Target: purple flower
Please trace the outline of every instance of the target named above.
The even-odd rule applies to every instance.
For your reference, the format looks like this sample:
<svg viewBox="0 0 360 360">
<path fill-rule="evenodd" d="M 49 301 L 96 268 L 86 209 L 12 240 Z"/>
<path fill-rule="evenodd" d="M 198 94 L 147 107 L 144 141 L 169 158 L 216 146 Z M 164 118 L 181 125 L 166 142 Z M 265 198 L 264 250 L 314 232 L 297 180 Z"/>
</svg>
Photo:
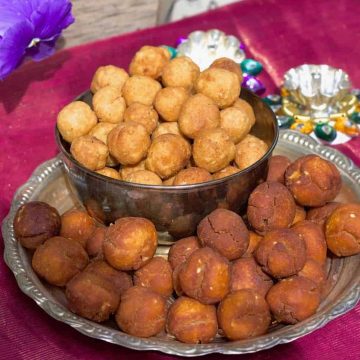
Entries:
<svg viewBox="0 0 360 360">
<path fill-rule="evenodd" d="M 19 66 L 25 57 L 29 56 L 36 61 L 41 60 L 49 55 L 53 54 L 56 41 L 60 35 L 62 30 L 66 28 L 75 21 L 71 13 L 72 6 L 70 0 L 0 0 L 0 79 L 3 79 Z"/>
</svg>

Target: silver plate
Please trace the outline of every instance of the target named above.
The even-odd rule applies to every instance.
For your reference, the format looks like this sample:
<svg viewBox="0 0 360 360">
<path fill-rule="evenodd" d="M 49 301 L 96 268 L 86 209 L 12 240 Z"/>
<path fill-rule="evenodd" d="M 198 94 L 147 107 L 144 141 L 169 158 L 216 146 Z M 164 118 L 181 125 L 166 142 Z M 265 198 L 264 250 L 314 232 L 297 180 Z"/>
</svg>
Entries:
<svg viewBox="0 0 360 360">
<path fill-rule="evenodd" d="M 68 209 L 78 205 L 76 199 L 72 198 L 68 189 L 62 163 L 59 159 L 55 158 L 44 163 L 37 168 L 29 180 L 15 194 L 9 214 L 4 220 L 2 230 L 5 245 L 4 260 L 13 272 L 21 290 L 30 297 L 44 310 L 52 317 L 69 325 L 85 335 L 137 350 L 156 350 L 170 354 L 186 356 L 198 356 L 212 353 L 235 354 L 251 353 L 272 347 L 276 345 L 293 341 L 322 327 L 330 321 L 355 307 L 360 297 L 360 255 L 342 259 L 334 258 L 328 261 L 327 267 L 328 273 L 328 288 L 327 295 L 316 314 L 310 318 L 298 324 L 290 326 L 274 326 L 268 334 L 252 339 L 233 342 L 228 342 L 219 336 L 212 344 L 191 345 L 180 343 L 168 335 L 164 334 L 147 339 L 130 336 L 118 330 L 113 322 L 98 324 L 72 314 L 66 307 L 66 301 L 62 290 L 47 285 L 41 282 L 31 268 L 30 255 L 15 240 L 12 223 L 16 212 L 19 206 L 29 201 L 38 200 L 45 201 L 54 206 L 62 213 Z M 342 174 L 344 185 L 338 200 L 343 201 L 360 201 L 360 172 L 347 157 L 336 150 L 321 145 L 308 136 L 287 130 L 281 132 L 279 142 L 276 149 L 276 153 L 286 155 L 292 159 L 311 153 L 316 153 L 328 159 L 337 165 Z"/>
</svg>

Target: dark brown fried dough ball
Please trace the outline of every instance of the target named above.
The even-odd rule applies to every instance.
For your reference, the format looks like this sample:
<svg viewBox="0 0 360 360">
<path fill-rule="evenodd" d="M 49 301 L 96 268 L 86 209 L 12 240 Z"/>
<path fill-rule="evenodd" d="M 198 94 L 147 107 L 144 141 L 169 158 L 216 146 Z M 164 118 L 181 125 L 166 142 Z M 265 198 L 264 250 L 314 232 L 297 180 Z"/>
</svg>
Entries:
<svg viewBox="0 0 360 360">
<path fill-rule="evenodd" d="M 189 97 L 182 106 L 178 122 L 179 123 L 179 127 L 182 133 L 189 138 L 194 139 L 198 134 L 200 130 L 205 129 L 213 129 L 219 126 L 220 118 L 220 112 L 216 104 L 208 97 L 202 94 L 197 94 Z"/>
<path fill-rule="evenodd" d="M 256 118 L 252 106 L 246 101 L 243 99 L 239 98 L 234 102 L 233 106 L 238 108 L 242 110 L 243 112 L 247 114 L 247 115 L 251 120 L 251 121 L 254 125 L 256 121 Z"/>
<path fill-rule="evenodd" d="M 160 295 L 147 288 L 138 286 L 134 286 L 128 290 L 122 295 L 120 305 L 116 313 L 115 319 L 121 330 L 131 335 L 139 337 L 149 337 L 154 336 L 159 333 L 164 329 L 166 321 L 166 300 Z"/>
<path fill-rule="evenodd" d="M 241 84 L 243 77 L 243 76 L 240 65 L 231 59 L 229 58 L 223 57 L 215 60 L 210 66 L 210 68 L 221 68 L 232 72 L 236 74 L 238 77 L 240 84 Z"/>
<path fill-rule="evenodd" d="M 61 224 L 61 219 L 59 214 L 55 208 L 43 202 L 37 201 L 32 201 L 21 206 L 17 211 L 14 220 L 13 225 L 16 239 L 20 242 L 23 247 L 30 249 L 35 249 L 45 241 L 50 238 L 59 235 Z"/>
<path fill-rule="evenodd" d="M 96 274 L 98 276 L 108 281 L 113 290 L 121 296 L 126 290 L 133 286 L 133 281 L 131 276 L 125 272 L 117 270 L 110 266 L 106 261 L 99 259 L 95 259 L 85 268 L 84 272 Z"/>
<path fill-rule="evenodd" d="M 270 181 L 276 181 L 281 183 L 284 184 L 285 180 L 284 178 L 285 172 L 287 168 L 291 163 L 290 159 L 288 157 L 281 155 L 273 155 L 269 160 L 267 179 L 265 180 Z"/>
<path fill-rule="evenodd" d="M 200 73 L 199 67 L 188 57 L 184 56 L 180 56 L 173 59 L 164 67 L 162 75 L 162 81 L 164 86 L 169 87 L 182 87 L 188 90 L 191 90 Z"/>
<path fill-rule="evenodd" d="M 266 234 L 258 246 L 255 252 L 255 258 L 265 272 L 276 278 L 288 277 L 297 273 L 303 268 L 306 260 L 306 247 L 304 242 L 297 233 L 290 229 L 281 229 L 277 230 L 272 230 Z"/>
<path fill-rule="evenodd" d="M 65 294 L 68 301 L 68 306 L 71 311 L 83 317 L 97 322 L 101 322 L 109 319 L 110 315 L 114 313 L 118 307 L 120 299 L 120 296 L 114 285 L 106 278 L 91 271 L 84 271 L 74 277 L 67 285 Z"/>
<path fill-rule="evenodd" d="M 171 295 L 173 291 L 172 269 L 168 261 L 161 257 L 154 257 L 145 265 L 136 271 L 134 275 L 134 285 L 146 287 L 163 296 L 167 297 Z"/>
<path fill-rule="evenodd" d="M 58 114 L 57 119 L 57 127 L 60 133 L 65 140 L 70 143 L 77 138 L 88 134 L 91 129 L 97 124 L 97 118 L 95 114 L 91 109 L 89 105 L 84 102 L 80 101 L 75 101 L 65 106 Z"/>
<path fill-rule="evenodd" d="M 204 71 L 200 73 L 195 86 L 196 91 L 209 97 L 222 109 L 232 105 L 239 96 L 241 87 L 237 74 L 222 68 L 209 68 Z"/>
<path fill-rule="evenodd" d="M 181 109 L 184 103 L 187 99 L 189 97 L 189 93 L 187 89 L 180 87 L 168 87 L 162 89 L 157 93 L 154 104 L 155 108 L 163 120 L 171 122 L 176 121 L 179 119 Z"/>
<path fill-rule="evenodd" d="M 160 177 L 155 173 L 151 171 L 147 170 L 140 170 L 132 172 L 130 174 L 122 178 L 122 180 L 130 182 L 143 184 L 152 185 L 162 185 L 162 181 Z"/>
<path fill-rule="evenodd" d="M 174 185 L 182 185 L 195 184 L 213 180 L 212 179 L 212 177 L 210 173 L 206 170 L 201 168 L 195 167 L 189 167 L 191 168 L 184 169 L 179 172 L 175 177 L 173 184 Z"/>
<path fill-rule="evenodd" d="M 299 222 L 292 226 L 292 230 L 298 234 L 302 238 L 305 243 L 306 247 L 306 254 L 307 258 L 312 259 L 318 262 L 323 265 L 326 261 L 327 247 L 325 238 L 324 233 L 320 225 L 311 222 L 307 220 L 304 220 Z"/>
<path fill-rule="evenodd" d="M 325 230 L 327 246 L 331 252 L 338 256 L 351 256 L 360 253 L 360 204 L 354 203 L 350 203 L 338 206 L 329 217 L 326 223 Z"/>
<path fill-rule="evenodd" d="M 75 160 L 76 160 L 85 167 L 93 171 L 101 169 L 105 167 L 107 161 L 109 156 L 109 152 L 108 147 L 104 143 L 93 136 L 82 136 L 76 139 L 71 143 L 70 151 Z"/>
<path fill-rule="evenodd" d="M 264 182 L 256 187 L 249 197 L 248 203 L 247 214 L 248 220 L 251 225 L 258 233 L 262 234 L 271 230 L 290 227 L 295 217 L 296 206 L 293 198 L 291 194 L 285 186 L 277 182 Z"/>
<path fill-rule="evenodd" d="M 61 225 L 60 236 L 70 239 L 78 241 L 85 249 L 87 241 L 91 236 L 94 232 L 96 228 L 95 222 L 93 218 L 88 215 L 86 211 L 75 209 L 65 212 L 61 217 Z"/>
<path fill-rule="evenodd" d="M 221 302 L 217 311 L 219 326 L 223 331 L 226 337 L 231 340 L 238 340 L 245 339 L 261 335 L 266 332 L 271 322 L 269 307 L 264 298 L 254 290 L 248 289 L 242 289 L 228 294 Z"/>
<path fill-rule="evenodd" d="M 107 227 L 97 227 L 91 235 L 87 240 L 86 245 L 86 250 L 89 256 L 95 257 L 101 254 L 102 254 L 102 246 L 105 236 L 106 231 Z"/>
<path fill-rule="evenodd" d="M 236 107 L 232 106 L 225 109 L 220 112 L 220 127 L 225 130 L 228 134 L 231 140 L 236 144 L 238 143 L 246 137 L 254 124 L 252 123 L 250 118 L 240 109 Z"/>
<path fill-rule="evenodd" d="M 252 255 L 255 251 L 257 247 L 261 241 L 263 237 L 252 231 L 249 231 L 249 244 L 247 249 L 243 257 L 247 257 L 252 256 Z"/>
<path fill-rule="evenodd" d="M 151 143 L 148 131 L 143 125 L 138 123 L 128 121 L 130 122 L 123 123 L 119 125 L 110 132 L 108 136 L 108 145 L 110 153 L 113 156 L 123 165 L 133 165 L 139 163 L 146 155 Z"/>
<path fill-rule="evenodd" d="M 212 176 L 214 180 L 221 179 L 228 176 L 232 175 L 240 171 L 237 167 L 229 165 L 221 170 L 213 174 Z"/>
<path fill-rule="evenodd" d="M 189 236 L 191 237 L 184 238 L 176 241 L 170 248 L 168 255 L 168 260 L 173 269 L 174 269 L 181 264 L 185 262 L 194 251 L 200 248 L 199 239 L 195 236 Z"/>
<path fill-rule="evenodd" d="M 34 270 L 40 277 L 45 279 L 50 284 L 58 286 L 64 286 L 68 281 L 85 268 L 89 261 L 88 256 L 83 247 L 78 243 L 68 239 L 58 236 L 49 239 L 37 248 L 32 259 L 32 266 Z"/>
<path fill-rule="evenodd" d="M 125 70 L 121 68 L 117 67 L 113 65 L 108 65 L 106 66 L 100 66 L 96 71 L 93 77 L 91 84 L 91 89 L 92 93 L 96 93 L 100 89 L 106 86 L 112 86 L 116 88 L 120 94 L 125 83 L 129 76 Z"/>
<path fill-rule="evenodd" d="M 239 259 L 234 262 L 231 267 L 231 274 L 230 291 L 232 292 L 237 290 L 246 289 L 250 289 L 255 290 L 259 294 L 264 297 L 272 286 L 273 286 L 273 282 L 271 278 L 261 270 L 261 268 L 255 261 L 253 257 Z"/>
<path fill-rule="evenodd" d="M 166 122 L 164 123 L 160 123 L 158 127 L 156 128 L 152 134 L 151 139 L 152 137 L 152 141 L 161 135 L 166 134 L 171 134 L 178 135 L 182 137 L 183 137 L 182 132 L 181 134 L 179 126 L 177 122 Z"/>
<path fill-rule="evenodd" d="M 185 167 L 191 156 L 191 149 L 189 144 L 185 139 L 178 135 L 170 134 L 163 134 L 154 139 L 150 147 L 146 161 L 146 168 L 149 170 L 154 172 L 163 179 L 169 178 Z"/>
<path fill-rule="evenodd" d="M 325 225 L 328 218 L 331 215 L 334 210 L 338 208 L 341 204 L 342 203 L 336 202 L 330 202 L 322 206 L 309 209 L 306 216 L 306 219 L 318 224 L 323 228 L 325 229 Z"/>
<path fill-rule="evenodd" d="M 265 142 L 258 138 L 250 134 L 247 135 L 236 145 L 235 162 L 239 169 L 242 170 L 248 168 L 259 160 L 265 155 L 268 150 L 268 146 Z"/>
<path fill-rule="evenodd" d="M 215 306 L 203 304 L 197 300 L 182 296 L 175 301 L 170 307 L 167 320 L 166 329 L 168 333 L 176 337 L 179 341 L 192 344 L 207 343 L 211 342 L 215 338 L 218 328 Z"/>
<path fill-rule="evenodd" d="M 125 217 L 117 220 L 113 225 L 109 227 L 105 235 L 105 239 L 103 243 L 103 251 L 105 258 L 109 263 L 113 267 L 120 270 L 136 270 L 150 261 L 155 253 L 157 245 L 157 233 L 155 227 L 152 222 L 144 218 Z"/>
<path fill-rule="evenodd" d="M 298 275 L 309 279 L 313 281 L 318 287 L 321 293 L 323 291 L 326 281 L 326 273 L 323 265 L 312 259 L 307 259 L 303 268 L 298 274 Z"/>
<path fill-rule="evenodd" d="M 323 206 L 326 202 L 334 200 L 340 191 L 341 187 L 341 177 L 339 172 L 335 165 L 328 161 L 316 155 L 307 155 L 299 158 L 288 167 L 285 174 L 285 183 L 293 195 L 297 203 L 304 206 Z"/>
<path fill-rule="evenodd" d="M 184 264 L 179 274 L 180 286 L 183 292 L 187 295 L 200 301 L 205 304 L 215 304 L 225 297 L 229 291 L 230 279 L 230 267 L 227 259 L 208 247 L 204 247 L 193 252 Z"/>
<path fill-rule="evenodd" d="M 295 324 L 313 315 L 316 311 L 320 303 L 320 293 L 315 283 L 307 278 L 299 276 L 295 276 L 287 279 L 283 279 L 272 287 L 267 294 L 266 299 L 270 307 L 270 309 L 276 320 L 288 324 Z"/>
<path fill-rule="evenodd" d="M 197 228 L 197 234 L 201 244 L 204 246 L 208 246 L 218 251 L 222 255 L 226 257 L 227 259 L 232 260 L 239 258 L 246 252 L 249 242 L 249 233 L 244 222 L 239 215 L 232 211 L 224 209 L 216 209 L 204 218 L 199 224 Z"/>
<path fill-rule="evenodd" d="M 304 208 L 302 206 L 296 205 L 295 215 L 294 219 L 292 223 L 292 225 L 296 224 L 298 222 L 302 221 L 306 219 L 306 212 Z"/>
<path fill-rule="evenodd" d="M 93 97 L 92 102 L 95 113 L 99 120 L 99 121 L 111 123 L 120 123 L 123 119 L 124 113 L 126 106 L 125 101 L 120 92 L 115 88 L 111 86 L 107 86 L 97 91 Z"/>
<path fill-rule="evenodd" d="M 223 129 L 217 128 L 215 129 L 204 129 L 199 132 L 194 142 L 193 149 L 193 157 L 195 162 L 198 167 L 202 167 L 210 172 L 216 172 L 226 167 L 234 159 L 235 151 L 235 146 L 227 134 Z"/>
<path fill-rule="evenodd" d="M 122 93 L 128 107 L 135 102 L 144 104 L 149 106 L 153 104 L 155 97 L 157 93 L 161 88 L 161 84 L 155 80 L 151 78 L 146 76 L 134 75 L 129 78 L 126 82 L 123 88 Z"/>
<path fill-rule="evenodd" d="M 150 46 L 142 46 L 136 53 L 131 62 L 129 66 L 129 73 L 132 75 L 141 75 L 148 76 L 154 79 L 160 78 L 164 67 L 169 61 L 169 52 L 165 48 Z"/>
<path fill-rule="evenodd" d="M 130 174 L 136 171 L 141 170 L 145 170 L 145 160 L 143 160 L 138 163 L 134 165 L 132 165 L 122 166 L 119 171 L 119 172 L 121 179 L 127 178 Z"/>
<path fill-rule="evenodd" d="M 97 173 L 102 175 L 108 177 L 119 180 L 121 179 L 120 175 L 118 171 L 112 168 L 107 167 L 103 167 L 105 168 L 96 171 Z"/>
<path fill-rule="evenodd" d="M 140 103 L 133 103 L 125 110 L 124 117 L 124 122 L 136 122 L 142 124 L 147 130 L 151 134 L 156 128 L 158 124 L 158 115 L 152 106 L 145 105 Z"/>
</svg>

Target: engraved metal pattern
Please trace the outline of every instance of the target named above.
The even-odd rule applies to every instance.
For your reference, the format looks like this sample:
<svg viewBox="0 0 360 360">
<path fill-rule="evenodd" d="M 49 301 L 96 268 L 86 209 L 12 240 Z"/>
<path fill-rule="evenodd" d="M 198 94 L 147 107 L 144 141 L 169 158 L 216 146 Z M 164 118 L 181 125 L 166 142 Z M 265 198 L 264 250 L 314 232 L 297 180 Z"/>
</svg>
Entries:
<svg viewBox="0 0 360 360">
<path fill-rule="evenodd" d="M 44 163 L 37 168 L 31 177 L 15 194 L 10 211 L 2 225 L 2 230 L 5 246 L 4 259 L 7 264 L 14 274 L 19 287 L 26 295 L 30 297 L 45 311 L 52 317 L 69 325 L 85 335 L 134 349 L 141 350 L 157 350 L 165 353 L 190 357 L 213 353 L 234 354 L 241 354 L 255 352 L 293 341 L 323 326 L 332 320 L 355 307 L 360 298 L 360 255 L 337 260 L 337 273 L 334 277 L 335 285 L 330 294 L 323 302 L 317 313 L 310 318 L 298 324 L 289 326 L 277 326 L 269 333 L 259 337 L 242 341 L 228 342 L 218 336 L 213 343 L 193 345 L 180 343 L 170 336 L 164 334 L 147 339 L 139 338 L 128 335 L 106 324 L 98 324 L 80 317 L 72 313 L 66 308 L 65 304 L 56 297 L 56 292 L 50 291 L 48 287 L 40 281 L 33 271 L 27 253 L 15 240 L 13 226 L 13 220 L 18 207 L 31 200 L 39 199 L 39 194 L 49 186 L 50 181 L 58 177 L 63 177 L 64 173 L 62 161 L 56 158 Z M 347 157 L 336 150 L 319 144 L 313 139 L 303 134 L 289 130 L 281 131 L 278 145 L 279 153 L 287 155 L 292 153 L 293 157 L 311 153 L 318 154 L 331 161 L 340 168 L 344 181 L 344 186 L 351 190 L 351 198 L 355 201 L 354 196 L 360 199 L 360 172 Z M 51 198 L 52 189 L 45 195 Z M 55 184 L 55 189 L 65 185 L 65 181 L 63 185 Z M 68 192 L 63 193 L 64 198 L 69 196 Z"/>
</svg>

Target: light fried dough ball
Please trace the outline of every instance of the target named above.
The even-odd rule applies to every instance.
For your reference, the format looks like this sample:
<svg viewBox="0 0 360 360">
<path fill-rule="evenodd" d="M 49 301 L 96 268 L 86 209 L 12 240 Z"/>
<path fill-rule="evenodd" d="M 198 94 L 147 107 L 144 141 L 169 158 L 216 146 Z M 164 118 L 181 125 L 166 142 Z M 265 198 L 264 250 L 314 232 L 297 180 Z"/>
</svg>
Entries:
<svg viewBox="0 0 360 360">
<path fill-rule="evenodd" d="M 122 93 L 128 107 L 129 105 L 136 102 L 144 104 L 149 106 L 153 104 L 155 97 L 157 93 L 161 88 L 161 84 L 155 80 L 149 77 L 145 76 L 138 75 L 134 75 L 129 78 L 124 85 Z"/>
<path fill-rule="evenodd" d="M 242 110 L 247 116 L 251 121 L 254 125 L 256 121 L 254 111 L 251 105 L 246 101 L 243 99 L 239 98 L 238 99 L 237 98 L 232 106 Z"/>
<path fill-rule="evenodd" d="M 162 181 L 160 177 L 155 173 L 151 171 L 147 170 L 138 170 L 133 172 L 132 172 L 128 175 L 122 178 L 125 181 L 136 183 L 151 185 L 162 185 Z"/>
<path fill-rule="evenodd" d="M 120 175 L 118 171 L 112 168 L 107 167 L 103 167 L 105 168 L 95 171 L 98 173 L 104 176 L 106 176 L 115 179 L 119 180 L 121 179 Z"/>
<path fill-rule="evenodd" d="M 205 169 L 211 172 L 216 172 L 226 167 L 234 159 L 235 151 L 235 145 L 230 139 L 227 133 L 223 129 L 217 128 L 215 129 L 205 129 L 200 131 L 195 139 L 193 147 L 193 157 L 197 166 Z"/>
<path fill-rule="evenodd" d="M 221 68 L 232 72 L 236 74 L 238 77 L 240 84 L 241 84 L 243 77 L 243 76 L 240 65 L 231 59 L 229 58 L 223 57 L 215 60 L 210 66 L 210 68 Z"/>
<path fill-rule="evenodd" d="M 107 146 L 104 143 L 93 136 L 81 136 L 73 141 L 71 145 L 70 151 L 74 158 L 85 167 L 91 170 L 98 170 L 104 168 L 109 155 L 109 151 Z"/>
<path fill-rule="evenodd" d="M 119 169 L 119 173 L 122 179 L 126 178 L 131 173 L 140 170 L 145 170 L 145 160 L 143 160 L 138 163 L 134 165 L 132 165 L 122 166 L 120 170 Z"/>
<path fill-rule="evenodd" d="M 258 138 L 248 133 L 244 139 L 237 144 L 236 148 L 235 161 L 240 170 L 242 170 L 250 166 L 259 160 L 265 155 L 268 150 L 268 146 L 265 142 Z"/>
<path fill-rule="evenodd" d="M 116 88 L 120 94 L 125 83 L 129 76 L 125 70 L 121 68 L 117 67 L 113 65 L 108 65 L 106 66 L 100 66 L 96 71 L 93 77 L 91 84 L 91 89 L 92 93 L 96 93 L 100 89 L 106 86 L 110 85 Z"/>
<path fill-rule="evenodd" d="M 165 49 L 160 47 L 148 46 L 143 46 L 136 53 L 131 62 L 129 66 L 129 73 L 132 75 L 141 75 L 148 76 L 154 79 L 156 79 L 161 76 L 164 66 L 168 63 L 170 56 L 169 52 Z"/>
<path fill-rule="evenodd" d="M 97 91 L 93 97 L 92 102 L 95 113 L 99 120 L 103 122 L 113 123 L 115 124 L 121 122 L 123 119 L 124 113 L 126 106 L 125 101 L 120 92 L 115 88 L 111 86 L 106 86 Z"/>
<path fill-rule="evenodd" d="M 136 122 L 142 124 L 147 130 L 151 134 L 156 128 L 158 124 L 158 115 L 152 106 L 145 105 L 140 103 L 133 103 L 125 110 L 124 117 L 124 121 L 127 122 L 131 121 L 132 122 Z"/>
<path fill-rule="evenodd" d="M 173 184 L 174 185 L 183 185 L 194 184 L 208 181 L 212 180 L 211 174 L 206 170 L 201 168 L 195 167 L 189 167 L 191 168 L 184 169 L 179 172 L 175 177 Z"/>
<path fill-rule="evenodd" d="M 129 121 L 125 123 L 120 124 L 109 133 L 108 138 L 109 153 L 117 159 L 121 165 L 131 165 L 139 163 L 147 154 L 151 141 L 148 133 L 145 127 L 141 124 Z"/>
<path fill-rule="evenodd" d="M 149 170 L 154 172 L 163 179 L 169 178 L 185 167 L 191 156 L 191 149 L 189 144 L 185 139 L 178 135 L 170 134 L 163 134 L 154 139 L 150 147 L 146 161 L 146 168 Z"/>
<path fill-rule="evenodd" d="M 165 134 L 174 134 L 183 137 L 182 132 L 181 134 L 179 126 L 177 122 L 167 122 L 159 124 L 159 125 L 152 134 L 152 140 L 153 140 L 159 136 Z"/>
<path fill-rule="evenodd" d="M 228 165 L 230 166 L 228 166 L 217 172 L 212 175 L 214 180 L 220 179 L 234 174 L 240 171 L 237 167 Z"/>
<path fill-rule="evenodd" d="M 200 68 L 188 57 L 184 56 L 180 56 L 173 59 L 164 67 L 162 77 L 162 81 L 165 87 L 183 87 L 189 90 L 191 90 L 200 73 Z"/>
<path fill-rule="evenodd" d="M 155 108 L 163 120 L 171 122 L 178 120 L 180 113 L 181 108 L 186 100 L 189 96 L 188 92 L 185 88 L 181 87 L 168 87 L 160 90 L 156 95 L 154 104 Z"/>
<path fill-rule="evenodd" d="M 234 73 L 230 71 L 220 68 L 209 68 L 202 72 L 199 76 L 195 86 L 196 91 L 209 97 L 222 109 L 232 105 L 239 97 L 241 88 L 238 76 Z"/>
<path fill-rule="evenodd" d="M 202 94 L 197 94 L 189 97 L 185 102 L 180 113 L 179 121 L 178 121 L 181 132 L 188 137 L 192 139 L 196 137 L 200 130 L 205 129 L 212 129 L 218 127 L 220 120 L 220 113 L 218 108 L 216 104 L 208 97 Z"/>
<path fill-rule="evenodd" d="M 88 134 L 91 129 L 96 125 L 97 121 L 96 115 L 91 109 L 89 105 L 81 101 L 75 101 L 65 106 L 59 113 L 57 117 L 57 127 L 64 140 L 71 143 L 75 139 L 82 136 Z"/>
<path fill-rule="evenodd" d="M 242 140 L 250 131 L 253 124 L 248 116 L 241 110 L 233 106 L 220 111 L 220 127 L 224 129 L 229 135 L 231 140 L 236 144 Z"/>
</svg>

